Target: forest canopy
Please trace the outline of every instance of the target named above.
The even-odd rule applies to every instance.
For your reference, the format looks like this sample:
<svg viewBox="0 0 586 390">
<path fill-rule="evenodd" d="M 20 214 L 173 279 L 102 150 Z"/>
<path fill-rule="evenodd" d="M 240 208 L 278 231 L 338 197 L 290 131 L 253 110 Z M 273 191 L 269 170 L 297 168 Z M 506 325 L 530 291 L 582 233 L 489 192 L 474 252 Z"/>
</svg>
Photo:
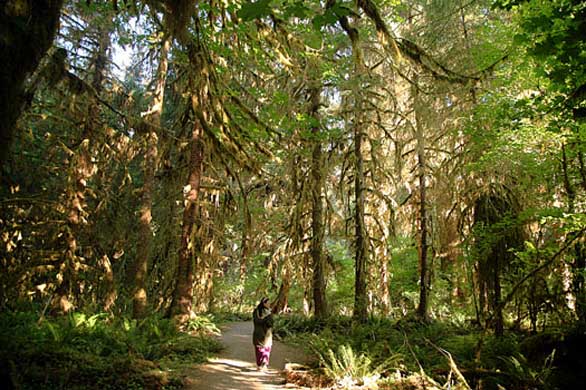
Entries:
<svg viewBox="0 0 586 390">
<path fill-rule="evenodd" d="M 582 335 L 586 318 L 586 2 L 575 0 L 256 0 L 38 0 L 0 0 L 0 8 L 0 248 L 0 307 L 4 313 L 29 312 L 35 319 L 99 313 L 138 320 L 161 316 L 180 327 L 207 313 L 248 313 L 261 296 L 270 296 L 274 313 L 311 317 L 321 325 L 336 318 L 350 318 L 353 324 L 411 319 L 419 324 L 452 323 L 502 340 L 510 335 Z M 549 337 L 539 360 L 565 348 L 564 337 Z M 561 366 L 571 351 L 554 361 Z"/>
</svg>

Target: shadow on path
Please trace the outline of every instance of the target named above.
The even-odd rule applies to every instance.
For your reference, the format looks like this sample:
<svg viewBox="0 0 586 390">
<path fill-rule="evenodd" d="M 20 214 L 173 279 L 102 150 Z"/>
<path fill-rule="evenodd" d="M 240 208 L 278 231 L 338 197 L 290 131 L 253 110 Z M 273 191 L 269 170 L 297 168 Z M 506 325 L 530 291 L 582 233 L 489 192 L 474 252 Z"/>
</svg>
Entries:
<svg viewBox="0 0 586 390">
<path fill-rule="evenodd" d="M 284 369 L 286 362 L 301 362 L 305 359 L 301 350 L 283 344 L 275 340 L 273 345 L 269 368 L 265 373 L 256 369 L 254 353 L 252 342 L 252 322 L 236 322 L 228 325 L 224 328 L 221 339 L 225 348 L 217 358 L 212 359 L 207 363 L 191 371 L 187 379 L 186 389 L 217 390 L 272 390 L 285 389 L 284 380 L 279 372 Z"/>
</svg>

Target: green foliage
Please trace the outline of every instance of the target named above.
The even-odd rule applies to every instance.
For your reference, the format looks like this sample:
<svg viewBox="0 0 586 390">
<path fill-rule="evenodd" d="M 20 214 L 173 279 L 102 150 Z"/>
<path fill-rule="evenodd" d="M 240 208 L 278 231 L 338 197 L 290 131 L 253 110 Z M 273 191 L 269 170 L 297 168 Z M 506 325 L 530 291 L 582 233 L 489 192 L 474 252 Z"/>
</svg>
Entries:
<svg viewBox="0 0 586 390">
<path fill-rule="evenodd" d="M 399 303 L 396 305 L 397 315 L 401 315 L 414 309 L 417 305 L 419 288 L 418 283 L 418 255 L 416 243 L 412 237 L 401 236 L 396 238 L 389 244 L 392 249 L 390 265 L 391 275 L 390 289 L 391 297 L 391 301 Z"/>
<path fill-rule="evenodd" d="M 410 316 L 397 321 L 373 317 L 365 324 L 354 324 L 350 317 L 339 317 L 335 319 L 319 320 L 297 316 L 281 316 L 276 322 L 275 331 L 279 336 L 306 347 L 308 352 L 314 355 L 327 376 L 340 384 L 358 384 L 362 378 L 380 377 L 382 381 L 393 379 L 398 370 L 408 376 L 412 373 L 419 373 L 421 367 L 428 373 L 437 373 L 432 376 L 438 382 L 444 382 L 448 379 L 442 373 L 453 372 L 455 364 L 464 373 L 469 384 L 473 387 L 480 378 L 491 388 L 524 389 L 530 387 L 538 389 L 557 388 L 561 378 L 565 378 L 567 383 L 576 383 L 577 373 L 562 372 L 560 364 L 568 365 L 555 350 L 567 350 L 579 341 L 572 337 L 571 342 L 563 343 L 563 335 L 559 334 L 547 340 L 538 341 L 530 348 L 522 344 L 525 335 L 508 333 L 501 337 L 485 333 L 478 329 L 450 323 L 434 321 L 425 324 Z M 569 352 L 563 352 L 566 359 L 581 362 Z M 568 331 L 567 336 L 580 333 Z M 452 363 L 446 352 L 451 355 Z M 479 377 L 475 372 L 481 372 Z"/>
<path fill-rule="evenodd" d="M 552 367 L 555 355 L 555 349 L 547 358 L 542 366 L 536 369 L 531 366 L 533 366 L 526 357 L 521 354 L 514 356 L 506 356 L 502 358 L 506 366 L 505 370 L 518 380 L 519 382 L 531 384 L 535 386 L 544 387 L 547 385 L 552 373 L 553 367 Z"/>
<path fill-rule="evenodd" d="M 341 326 L 344 324 L 349 325 L 348 321 L 345 321 L 341 319 L 333 320 L 327 319 L 329 320 L 318 319 L 314 317 L 307 317 L 299 315 L 280 315 L 275 318 L 273 334 L 281 338 L 286 338 L 294 335 L 311 333 L 320 331 L 327 327 L 328 323 L 332 320 L 332 324 L 338 324 Z"/>
<path fill-rule="evenodd" d="M 208 355 L 219 350 L 218 342 L 205 336 L 191 336 L 177 331 L 172 321 L 156 317 L 150 317 L 141 321 L 114 318 L 104 313 L 89 315 L 82 313 L 73 313 L 65 317 L 40 319 L 32 312 L 7 312 L 0 315 L 0 375 L 10 381 L 18 388 L 68 388 L 124 389 L 131 388 L 175 388 L 181 385 L 181 378 L 168 369 L 184 364 L 204 361 Z"/>
<path fill-rule="evenodd" d="M 330 313 L 336 313 L 349 314 L 353 307 L 354 301 L 354 260 L 346 242 L 340 241 L 328 241 L 327 246 L 328 252 L 331 256 L 335 271 L 333 279 L 328 283 L 327 292 L 329 309 Z"/>
<path fill-rule="evenodd" d="M 189 319 L 185 325 L 185 330 L 190 331 L 213 335 L 218 335 L 221 333 L 219 329 L 213 321 L 211 316 L 200 315 Z"/>
<path fill-rule="evenodd" d="M 272 9 L 271 6 L 271 0 L 259 0 L 254 2 L 252 1 L 245 2 L 237 13 L 239 17 L 246 21 L 252 20 L 270 15 Z"/>
<path fill-rule="evenodd" d="M 586 23 L 586 7 L 583 1 L 573 0 L 533 0 L 519 6 L 520 20 L 522 30 L 517 37 L 518 42 L 527 45 L 531 54 L 542 63 L 542 71 L 544 75 L 553 80 L 562 91 L 573 92 L 574 88 L 583 87 L 585 73 L 584 58 L 586 54 L 586 40 L 584 36 L 584 27 Z"/>
<path fill-rule="evenodd" d="M 367 386 L 375 384 L 380 377 L 382 372 L 388 368 L 397 367 L 399 360 L 397 356 L 393 356 L 388 359 L 382 364 L 377 366 L 373 366 L 371 358 L 364 353 L 357 354 L 350 345 L 341 345 L 335 353 L 331 348 L 323 355 L 320 358 L 325 374 L 328 378 L 332 379 L 342 386 L 347 387 L 355 385 L 362 385 Z"/>
</svg>

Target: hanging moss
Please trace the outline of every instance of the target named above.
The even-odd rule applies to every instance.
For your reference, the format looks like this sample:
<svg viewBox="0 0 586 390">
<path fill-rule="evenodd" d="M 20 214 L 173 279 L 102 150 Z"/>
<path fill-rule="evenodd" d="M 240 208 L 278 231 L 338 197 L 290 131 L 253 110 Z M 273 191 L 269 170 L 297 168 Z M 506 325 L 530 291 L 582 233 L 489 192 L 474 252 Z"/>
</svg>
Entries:
<svg viewBox="0 0 586 390">
<path fill-rule="evenodd" d="M 195 9 L 193 0 L 166 0 L 162 1 L 158 0 L 149 0 L 149 5 L 156 9 L 160 9 L 161 5 L 163 6 L 163 10 L 166 14 L 165 21 L 165 26 L 168 30 L 170 34 L 181 41 L 186 36 L 186 28 L 189 23 L 191 17 L 194 15 Z"/>
</svg>

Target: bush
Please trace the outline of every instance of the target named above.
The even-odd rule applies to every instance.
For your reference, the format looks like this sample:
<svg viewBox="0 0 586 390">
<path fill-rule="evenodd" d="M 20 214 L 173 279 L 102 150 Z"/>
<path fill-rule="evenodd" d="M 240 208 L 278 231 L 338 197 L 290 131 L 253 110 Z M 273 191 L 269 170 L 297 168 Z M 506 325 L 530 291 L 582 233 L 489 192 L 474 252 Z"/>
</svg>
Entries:
<svg viewBox="0 0 586 390">
<path fill-rule="evenodd" d="M 399 321 L 373 317 L 363 324 L 353 323 L 351 318 L 345 317 L 322 321 L 293 316 L 279 318 L 275 329 L 278 334 L 308 347 L 317 358 L 327 376 L 336 381 L 360 382 L 360 377 L 365 375 L 372 378 L 378 375 L 384 378 L 397 368 L 404 373 L 419 373 L 422 366 L 426 372 L 433 372 L 439 381 L 447 380 L 446 374 L 453 371 L 453 365 L 469 369 L 483 368 L 484 372 L 509 370 L 513 368 L 510 360 L 503 360 L 502 356 L 517 356 L 518 340 L 513 336 L 499 338 L 483 335 L 476 330 L 467 329 L 455 324 L 435 321 L 422 323 L 414 318 L 404 318 Z M 495 383 L 509 384 L 502 382 L 513 373 L 485 379 Z M 445 351 L 449 352 L 453 362 L 448 359 Z M 527 377 L 529 373 L 522 373 Z"/>
<path fill-rule="evenodd" d="M 181 385 L 181 378 L 176 374 L 170 375 L 168 368 L 173 368 L 180 364 L 202 362 L 212 353 L 219 350 L 218 342 L 204 335 L 196 337 L 177 331 L 172 321 L 154 316 L 139 321 L 125 318 L 119 319 L 104 313 L 90 315 L 83 313 L 73 313 L 68 316 L 39 320 L 34 313 L 25 312 L 7 313 L 0 314 L 0 381 L 22 389 L 52 388 L 57 389 L 124 389 L 175 388 Z"/>
<path fill-rule="evenodd" d="M 371 367 L 372 360 L 364 354 L 357 355 L 349 345 L 341 345 L 336 354 L 330 348 L 325 355 L 320 357 L 326 376 L 332 379 L 340 385 L 346 387 L 354 385 L 361 385 L 376 382 L 380 376 L 378 370 Z"/>
<path fill-rule="evenodd" d="M 195 316 L 194 318 L 190 318 L 185 325 L 185 330 L 192 332 L 202 333 L 210 335 L 220 335 L 220 330 L 212 320 L 212 316 Z"/>
</svg>

